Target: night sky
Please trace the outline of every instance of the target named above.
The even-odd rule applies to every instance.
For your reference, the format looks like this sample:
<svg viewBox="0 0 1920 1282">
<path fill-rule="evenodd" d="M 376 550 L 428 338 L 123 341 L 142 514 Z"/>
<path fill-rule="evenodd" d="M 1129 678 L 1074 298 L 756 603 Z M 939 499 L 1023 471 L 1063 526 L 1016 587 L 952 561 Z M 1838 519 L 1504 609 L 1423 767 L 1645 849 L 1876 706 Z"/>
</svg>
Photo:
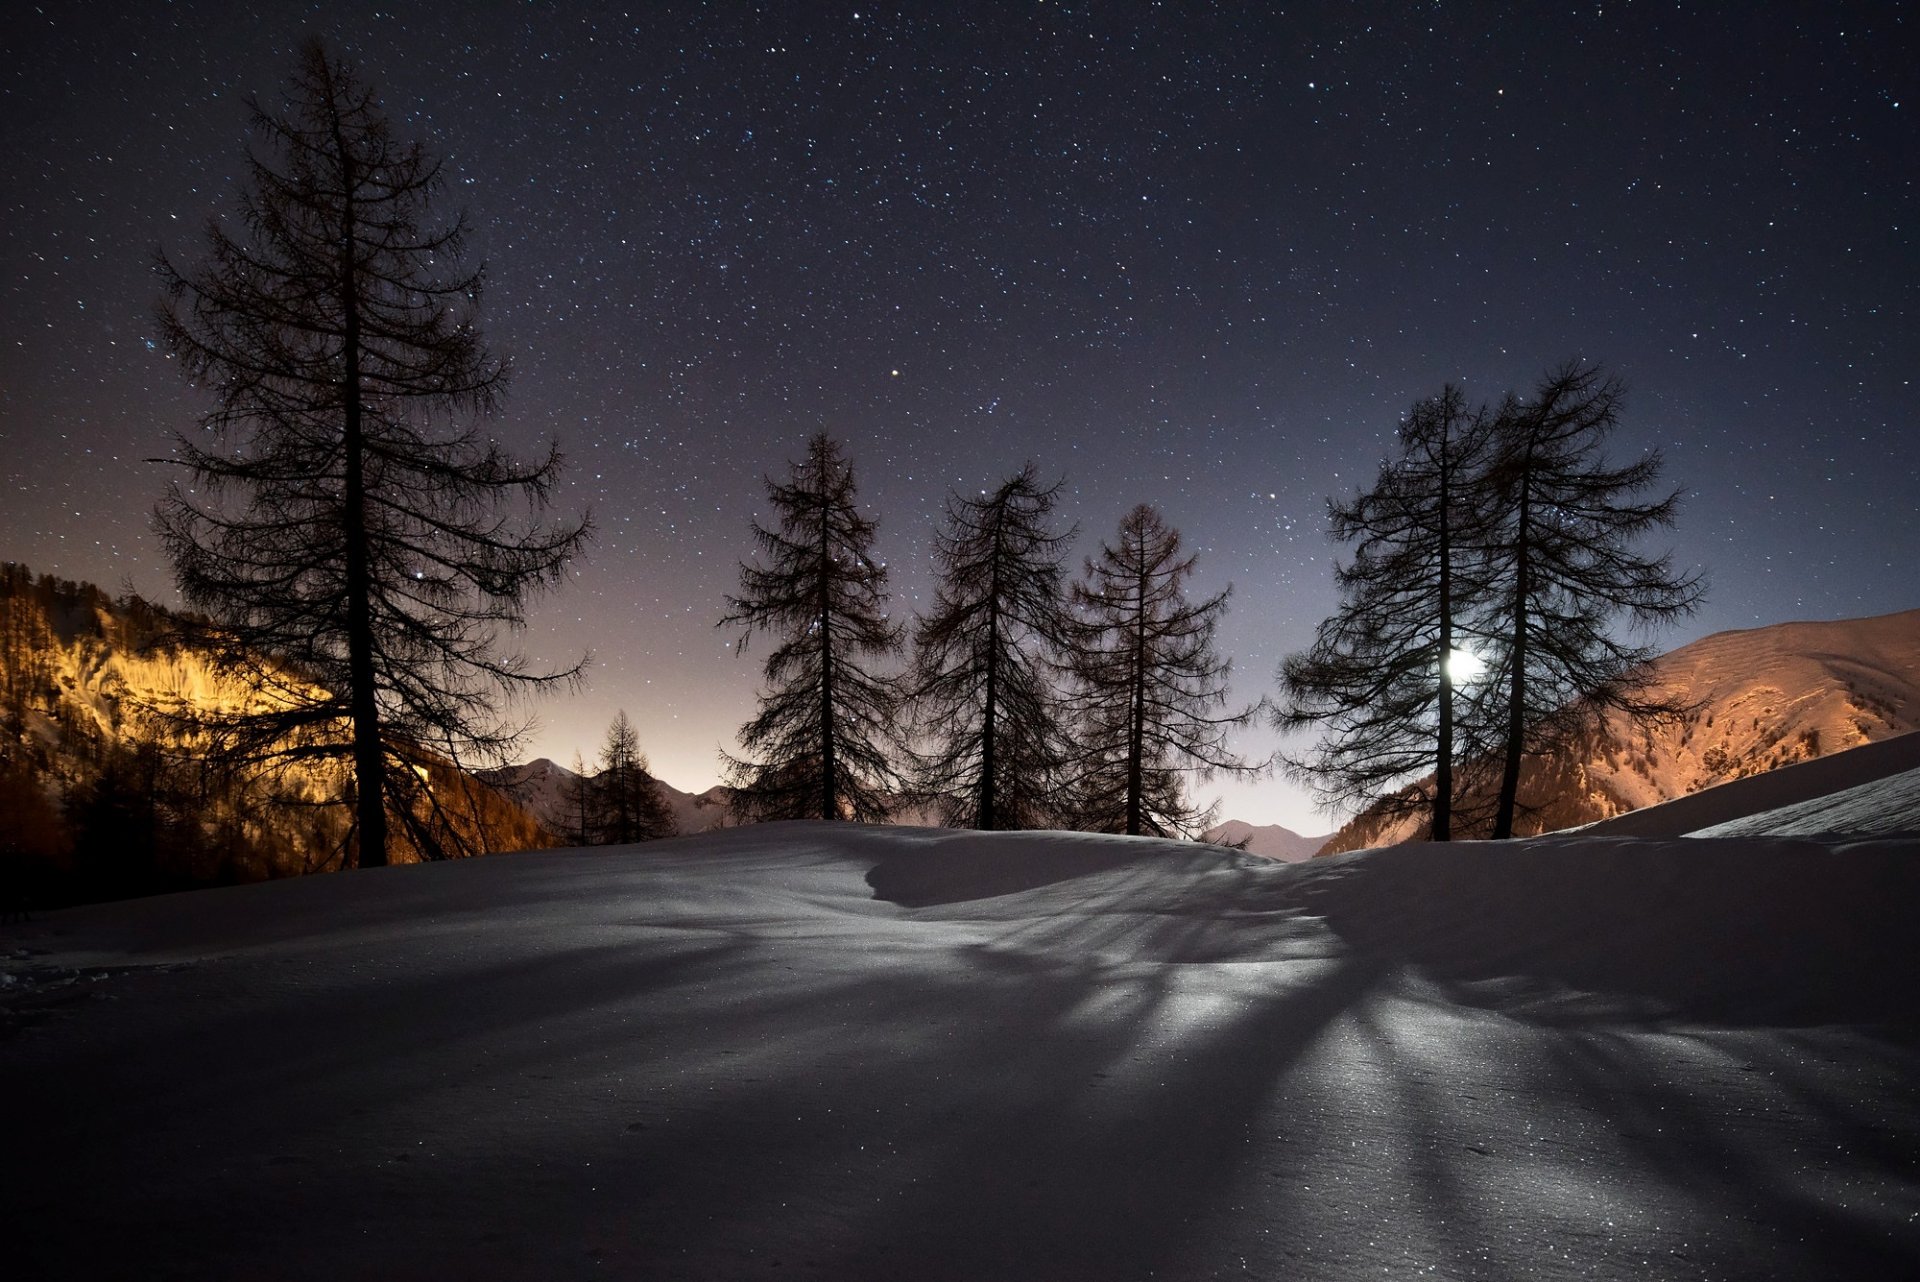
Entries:
<svg viewBox="0 0 1920 1282">
<path fill-rule="evenodd" d="M 1200 554 L 1197 590 L 1235 587 L 1221 639 L 1243 699 L 1258 698 L 1333 605 L 1324 500 L 1371 478 L 1407 405 L 1451 379 L 1489 400 L 1570 356 L 1606 363 L 1632 390 L 1616 457 L 1658 445 L 1689 496 L 1672 546 L 1711 577 L 1710 602 L 1662 647 L 1725 628 L 1881 613 L 1920 605 L 1915 383 L 1920 374 L 1920 265 L 1915 18 L 1899 4 L 1258 5 L 1013 4 L 874 6 L 843 4 L 549 5 L 164 3 L 11 5 L 0 41 L 0 558 L 172 601 L 171 578 L 148 526 L 172 432 L 192 428 L 201 403 L 154 340 L 154 249 L 197 261 L 206 217 L 231 208 L 246 139 L 245 95 L 278 99 L 302 37 L 318 30 L 359 63 L 396 117 L 449 165 L 445 209 L 466 208 L 490 276 L 483 326 L 516 373 L 497 431 L 527 454 L 556 437 L 572 462 L 560 504 L 592 510 L 600 535 L 572 585 L 537 604 L 525 648 L 556 663 L 594 651 L 588 693 L 546 702 L 528 755 L 591 756 L 615 708 L 628 709 L 659 775 L 688 790 L 717 781 L 716 751 L 754 711 L 761 651 L 738 658 L 716 623 L 764 502 L 762 486 L 823 426 L 850 447 L 902 611 L 927 599 L 931 532 L 948 489 L 991 487 L 1029 459 L 1066 484 L 1085 553 L 1138 501 L 1154 502 Z M 1289 782 L 1227 786 L 1225 815 L 1316 832 L 1333 825 Z M 1255 756 L 1275 742 L 1264 730 L 1239 740 Z"/>
</svg>

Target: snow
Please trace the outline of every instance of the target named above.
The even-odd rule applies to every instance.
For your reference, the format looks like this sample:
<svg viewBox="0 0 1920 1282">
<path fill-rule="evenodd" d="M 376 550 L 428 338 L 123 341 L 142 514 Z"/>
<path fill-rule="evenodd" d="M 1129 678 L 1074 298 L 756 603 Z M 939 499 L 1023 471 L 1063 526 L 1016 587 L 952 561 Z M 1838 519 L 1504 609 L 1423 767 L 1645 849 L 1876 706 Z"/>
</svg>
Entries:
<svg viewBox="0 0 1920 1282">
<path fill-rule="evenodd" d="M 541 852 L 353 873 L 77 909 L 0 927 L 0 1096 L 8 1159 L 8 1272 L 17 1277 L 1077 1279 L 1300 1278 L 1895 1277 L 1920 1271 L 1920 996 L 1920 845 L 1913 840 L 1563 836 L 1510 844 L 1413 845 L 1288 865 L 1191 843 L 1054 833 L 995 834 L 799 823 L 754 826 L 612 850 Z"/>
<path fill-rule="evenodd" d="M 1859 835 L 1920 834 L 1920 806 L 1911 772 L 1920 769 L 1920 733 L 1910 733 L 1737 780 L 1584 827 L 1580 831 L 1595 835 L 1652 836 L 1705 835 L 1767 835 L 1798 836 L 1844 833 Z"/>
<path fill-rule="evenodd" d="M 1920 768 L 1853 787 L 1829 796 L 1808 799 L 1753 816 L 1739 818 L 1704 828 L 1691 835 L 1704 837 L 1758 835 L 1821 837 L 1837 834 L 1872 836 L 1920 836 Z"/>
</svg>

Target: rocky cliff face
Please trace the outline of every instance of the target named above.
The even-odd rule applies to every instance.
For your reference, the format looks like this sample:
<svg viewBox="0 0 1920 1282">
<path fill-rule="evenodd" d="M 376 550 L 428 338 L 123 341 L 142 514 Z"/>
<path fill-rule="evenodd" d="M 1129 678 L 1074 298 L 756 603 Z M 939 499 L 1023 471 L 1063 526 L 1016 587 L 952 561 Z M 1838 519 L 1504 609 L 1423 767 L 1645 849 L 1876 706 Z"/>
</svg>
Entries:
<svg viewBox="0 0 1920 1282">
<path fill-rule="evenodd" d="M 191 719 L 194 712 L 245 709 L 257 696 L 213 667 L 177 617 L 136 597 L 115 598 L 93 585 L 32 576 L 22 565 L 0 564 L 0 884 L 34 883 L 33 899 L 100 898 L 190 886 L 256 880 L 339 866 L 347 834 L 346 773 L 336 761 L 266 769 L 229 766 L 211 758 Z M 550 844 L 534 817 L 450 763 L 430 756 L 420 768 L 424 790 L 467 844 L 486 851 Z M 402 834 L 393 855 L 398 863 L 420 858 Z"/>
<path fill-rule="evenodd" d="M 1765 771 L 1920 729 L 1920 609 L 1885 616 L 1829 622 L 1798 622 L 1715 634 L 1664 655 L 1654 666 L 1657 684 L 1699 705 L 1695 714 L 1670 725 L 1632 725 L 1616 713 L 1572 753 L 1528 762 L 1522 774 L 1520 835 L 1556 830 L 1607 818 Z M 1324 853 L 1389 844 L 1425 836 L 1424 824 L 1415 817 L 1386 822 L 1363 814 L 1337 832 Z"/>
</svg>

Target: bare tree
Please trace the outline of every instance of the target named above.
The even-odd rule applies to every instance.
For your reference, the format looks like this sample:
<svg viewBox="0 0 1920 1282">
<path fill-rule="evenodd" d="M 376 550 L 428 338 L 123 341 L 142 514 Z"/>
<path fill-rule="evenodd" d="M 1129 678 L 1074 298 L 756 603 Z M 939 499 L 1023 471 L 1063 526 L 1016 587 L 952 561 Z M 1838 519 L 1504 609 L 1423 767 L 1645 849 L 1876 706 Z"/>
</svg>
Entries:
<svg viewBox="0 0 1920 1282">
<path fill-rule="evenodd" d="M 622 844 L 674 836 L 678 827 L 639 747 L 637 733 L 623 709 L 610 725 L 600 755 L 601 770 L 593 782 L 598 799 L 599 840 L 606 843 Z"/>
<path fill-rule="evenodd" d="M 1060 485 L 1041 486 L 1030 463 L 996 489 L 977 498 L 950 495 L 946 527 L 937 536 L 935 553 L 941 577 L 932 609 L 918 622 L 915 635 L 914 701 L 930 750 L 917 757 L 918 793 L 938 806 L 946 823 L 986 830 L 1043 827 L 1056 819 L 1065 749 L 1064 713 L 1052 679 L 1069 627 L 1062 550 L 1073 534 L 1054 531 L 1051 520 Z"/>
<path fill-rule="evenodd" d="M 1452 837 L 1456 762 L 1479 760 L 1485 736 L 1462 734 L 1460 652 L 1471 652 L 1470 628 L 1487 604 L 1488 472 L 1493 436 L 1488 412 L 1470 410 L 1460 389 L 1448 384 L 1438 395 L 1417 403 L 1399 428 L 1399 456 L 1384 463 L 1373 486 L 1345 502 L 1329 502 L 1331 538 L 1354 548 L 1351 561 L 1335 566 L 1341 604 L 1319 627 L 1309 650 L 1286 658 L 1280 673 L 1285 699 L 1275 718 L 1282 730 L 1321 725 L 1325 732 L 1309 754 L 1286 763 L 1331 805 L 1391 814 L 1425 808 L 1435 841 Z M 1484 705 L 1487 682 L 1468 688 Z M 1466 717 L 1468 730 L 1485 719 Z"/>
<path fill-rule="evenodd" d="M 1226 712 L 1230 663 L 1216 654 L 1214 638 L 1230 589 L 1197 603 L 1186 598 L 1196 558 L 1181 555 L 1180 537 L 1151 506 L 1139 505 L 1122 520 L 1115 543 L 1103 545 L 1072 593 L 1079 613 L 1069 663 L 1075 681 L 1076 751 L 1071 765 L 1079 826 L 1134 835 L 1193 836 L 1211 821 L 1213 810 L 1188 801 L 1186 778 L 1257 769 L 1226 749 L 1227 731 L 1248 721 L 1261 705 Z"/>
<path fill-rule="evenodd" d="M 562 781 L 561 789 L 567 824 L 565 838 L 575 846 L 586 846 L 594 843 L 603 825 L 596 780 L 589 774 L 580 753 L 576 750 L 569 775 Z"/>
<path fill-rule="evenodd" d="M 185 600 L 212 615 L 219 660 L 255 688 L 253 704 L 209 723 L 229 751 L 255 760 L 345 762 L 361 865 L 386 862 L 390 817 L 428 858 L 470 845 L 428 782 L 435 754 L 505 758 L 522 728 L 500 719 L 502 697 L 576 677 L 580 667 L 541 673 L 496 648 L 499 630 L 520 628 L 529 594 L 558 582 L 586 536 L 585 522 L 543 522 L 560 466 L 557 451 L 521 464 L 472 421 L 496 410 L 507 372 L 486 350 L 474 321 L 482 273 L 460 269 L 466 224 L 432 225 L 429 210 L 442 185 L 440 168 L 418 144 L 399 141 L 385 110 L 352 69 L 315 41 L 304 48 L 286 103 L 277 111 L 253 105 L 254 144 L 238 218 L 208 224 L 206 260 L 185 270 L 163 257 L 162 334 L 187 375 L 214 399 L 199 440 L 179 437 L 173 461 L 190 473 L 160 504 L 156 522 Z"/>
<path fill-rule="evenodd" d="M 1500 587 L 1499 613 L 1486 629 L 1501 641 L 1497 665 L 1504 684 L 1506 723 L 1492 836 L 1512 837 L 1522 758 L 1565 742 L 1609 708 L 1650 720 L 1683 715 L 1690 705 L 1649 688 L 1647 665 L 1657 651 L 1615 637 L 1611 625 L 1621 616 L 1642 633 L 1693 612 L 1705 595 L 1701 574 L 1676 570 L 1670 553 L 1649 558 L 1633 548 L 1644 535 L 1674 525 L 1679 491 L 1643 497 L 1658 484 L 1664 461 L 1657 450 L 1621 467 L 1607 463 L 1604 448 L 1621 412 L 1625 389 L 1598 367 L 1569 362 L 1545 375 L 1530 403 L 1510 398 L 1497 416 L 1497 451 L 1490 473 L 1501 522 L 1490 566 Z"/>
<path fill-rule="evenodd" d="M 785 484 L 767 480 L 768 495 L 778 515 L 775 529 L 753 523 L 754 537 L 766 564 L 742 564 L 739 597 L 729 597 L 722 625 L 740 625 L 743 653 L 755 632 L 771 632 L 777 643 L 765 664 L 760 714 L 739 731 L 746 758 L 723 754 L 736 817 L 751 820 L 794 818 L 884 820 L 900 785 L 891 754 L 899 736 L 895 721 L 901 699 L 895 678 L 875 671 L 872 664 L 899 654 L 904 630 L 887 616 L 886 572 L 871 551 L 878 524 L 858 510 L 852 464 L 837 444 L 823 432 L 814 436 Z"/>
</svg>

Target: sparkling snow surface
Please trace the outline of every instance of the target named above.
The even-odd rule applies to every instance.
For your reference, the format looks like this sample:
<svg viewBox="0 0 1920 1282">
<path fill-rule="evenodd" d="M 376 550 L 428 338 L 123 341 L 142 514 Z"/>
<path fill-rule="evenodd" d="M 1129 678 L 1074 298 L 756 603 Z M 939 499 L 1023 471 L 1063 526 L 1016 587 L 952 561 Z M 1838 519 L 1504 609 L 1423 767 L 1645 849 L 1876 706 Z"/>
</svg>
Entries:
<svg viewBox="0 0 1920 1282">
<path fill-rule="evenodd" d="M 1579 838 L 1373 851 L 1295 865 L 1144 839 L 781 823 L 619 850 L 557 852 L 374 871 L 65 911 L 0 929 L 0 1082 L 7 1171 L 5 1267 L 11 1277 L 912 1279 L 1897 1277 L 1920 1274 L 1920 847 L 1913 842 Z"/>
</svg>

